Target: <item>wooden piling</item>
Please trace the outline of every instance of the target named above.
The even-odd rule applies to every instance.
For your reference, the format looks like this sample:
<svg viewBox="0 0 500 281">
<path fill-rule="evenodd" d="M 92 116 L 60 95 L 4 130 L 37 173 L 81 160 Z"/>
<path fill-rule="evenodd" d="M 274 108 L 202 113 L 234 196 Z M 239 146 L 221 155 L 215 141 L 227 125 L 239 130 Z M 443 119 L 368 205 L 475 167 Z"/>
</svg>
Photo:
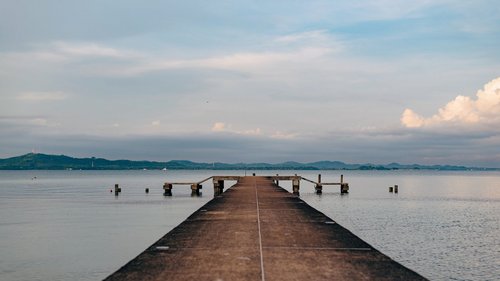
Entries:
<svg viewBox="0 0 500 281">
<path fill-rule="evenodd" d="M 224 180 L 218 180 L 219 190 L 221 195 L 224 191 Z"/>
<path fill-rule="evenodd" d="M 319 194 L 322 193 L 323 187 L 333 185 L 340 185 L 340 192 L 343 194 L 348 193 L 349 188 L 349 184 L 343 181 L 343 175 L 341 175 L 341 182 L 322 182 L 321 174 L 318 175 L 318 180 L 316 181 L 312 180 L 299 176 L 296 174 L 293 176 L 281 176 L 277 173 L 276 176 L 271 176 L 267 177 L 274 183 L 279 186 L 279 182 L 283 180 L 288 181 L 292 181 L 293 194 L 299 195 L 300 189 L 300 182 L 303 180 L 314 184 L 316 192 Z M 165 191 L 164 194 L 166 196 L 171 196 L 172 194 L 171 190 L 173 185 L 183 185 L 190 186 L 193 192 L 191 193 L 194 195 L 198 195 L 202 183 L 212 179 L 213 183 L 214 191 L 214 196 L 220 195 L 224 190 L 224 181 L 231 181 L 235 180 L 237 181 L 241 179 L 241 176 L 212 176 L 197 182 L 166 182 L 163 187 Z"/>
<path fill-rule="evenodd" d="M 345 194 L 349 193 L 349 184 L 347 183 L 342 183 L 340 187 L 341 191 L 341 194 Z"/>
<path fill-rule="evenodd" d="M 215 178 L 214 176 L 213 180 L 214 194 L 214 196 L 217 196 L 223 193 L 224 185 L 224 180 L 220 180 L 219 178 Z"/>
<path fill-rule="evenodd" d="M 145 188 L 145 193 L 148 194 L 149 192 L 149 188 Z"/>
<path fill-rule="evenodd" d="M 292 182 L 293 194 L 297 195 L 301 194 L 299 193 L 300 187 L 300 178 L 296 177 L 295 176 L 292 180 Z"/>
<path fill-rule="evenodd" d="M 195 183 L 191 185 L 191 196 L 199 196 L 200 194 L 200 189 L 202 189 L 202 185 L 197 183 Z"/>
<path fill-rule="evenodd" d="M 172 196 L 172 187 L 173 185 L 169 183 L 165 183 L 163 187 L 164 191 L 164 196 Z"/>
<path fill-rule="evenodd" d="M 318 174 L 318 180 L 316 186 L 315 184 L 315 188 L 316 194 L 322 194 L 322 189 L 321 178 L 321 174 Z"/>
<path fill-rule="evenodd" d="M 389 188 L 389 192 L 392 193 L 394 188 L 391 186 Z"/>
<path fill-rule="evenodd" d="M 115 196 L 118 196 L 121 191 L 121 187 L 120 189 L 119 184 L 115 184 L 114 190 L 115 194 Z"/>
<path fill-rule="evenodd" d="M 395 185 L 394 188 L 394 193 L 398 193 L 398 185 Z"/>
<path fill-rule="evenodd" d="M 343 180 L 343 175 L 341 175 L 340 182 L 340 193 L 343 194 L 347 194 L 349 190 L 349 185 L 348 183 L 344 183 Z"/>
</svg>

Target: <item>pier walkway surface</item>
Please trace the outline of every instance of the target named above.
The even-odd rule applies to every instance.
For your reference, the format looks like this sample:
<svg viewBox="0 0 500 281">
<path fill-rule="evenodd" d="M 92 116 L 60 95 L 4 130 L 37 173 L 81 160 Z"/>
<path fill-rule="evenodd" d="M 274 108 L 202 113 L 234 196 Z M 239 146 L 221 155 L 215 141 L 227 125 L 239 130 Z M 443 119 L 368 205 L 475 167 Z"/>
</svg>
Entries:
<svg viewBox="0 0 500 281">
<path fill-rule="evenodd" d="M 105 280 L 310 280 L 426 280 L 426 279 L 389 258 L 314 208 L 264 177 L 249 176 L 241 178 L 235 185 L 206 204 L 154 244 Z"/>
</svg>

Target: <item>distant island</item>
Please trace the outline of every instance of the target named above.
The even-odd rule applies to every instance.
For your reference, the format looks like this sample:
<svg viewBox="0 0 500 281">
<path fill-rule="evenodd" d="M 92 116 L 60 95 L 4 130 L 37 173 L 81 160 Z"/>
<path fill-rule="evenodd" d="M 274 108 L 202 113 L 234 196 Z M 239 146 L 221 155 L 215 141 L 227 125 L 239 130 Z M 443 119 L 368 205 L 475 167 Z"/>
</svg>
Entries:
<svg viewBox="0 0 500 281">
<path fill-rule="evenodd" d="M 494 168 L 486 168 L 446 165 L 421 165 L 417 164 L 405 165 L 393 163 L 383 165 L 367 163 L 363 164 L 349 164 L 338 161 L 322 161 L 307 163 L 292 162 L 292 161 L 274 164 L 266 163 L 240 163 L 232 164 L 216 162 L 212 163 L 200 163 L 184 160 L 173 160 L 166 162 L 144 161 L 118 160 L 109 160 L 101 158 L 76 158 L 63 155 L 50 155 L 38 153 L 30 153 L 23 155 L 4 159 L 0 159 L 0 170 L 68 170 L 72 169 L 77 170 L 130 170 L 145 169 L 160 170 L 164 169 L 175 170 L 434 170 L 457 171 L 473 170 L 476 171 L 496 171 L 500 169 Z"/>
</svg>

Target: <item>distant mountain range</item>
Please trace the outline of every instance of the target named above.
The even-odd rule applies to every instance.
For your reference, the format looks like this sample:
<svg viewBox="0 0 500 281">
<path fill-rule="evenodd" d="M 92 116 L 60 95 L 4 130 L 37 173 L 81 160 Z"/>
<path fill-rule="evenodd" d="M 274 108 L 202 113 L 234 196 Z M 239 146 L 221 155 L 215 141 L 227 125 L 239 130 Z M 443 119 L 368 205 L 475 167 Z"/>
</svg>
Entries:
<svg viewBox="0 0 500 281">
<path fill-rule="evenodd" d="M 454 170 L 458 171 L 469 170 L 500 170 L 493 168 L 485 168 L 445 165 L 431 165 L 433 166 L 415 164 L 405 165 L 394 163 L 384 165 L 365 163 L 367 164 L 348 164 L 338 161 L 323 161 L 308 163 L 291 162 L 293 161 L 274 164 L 264 163 L 241 163 L 231 164 L 215 162 L 216 163 L 200 163 L 184 160 L 173 160 L 166 162 L 142 161 L 120 160 L 109 160 L 101 158 L 75 158 L 63 155 L 51 155 L 36 153 L 30 153 L 25 155 L 4 159 L 0 159 L 0 170 L 62 170 L 66 169 L 83 170 L 128 170 L 145 169 L 198 170 L 206 169 L 215 170 L 446 170 L 450 171 Z"/>
</svg>

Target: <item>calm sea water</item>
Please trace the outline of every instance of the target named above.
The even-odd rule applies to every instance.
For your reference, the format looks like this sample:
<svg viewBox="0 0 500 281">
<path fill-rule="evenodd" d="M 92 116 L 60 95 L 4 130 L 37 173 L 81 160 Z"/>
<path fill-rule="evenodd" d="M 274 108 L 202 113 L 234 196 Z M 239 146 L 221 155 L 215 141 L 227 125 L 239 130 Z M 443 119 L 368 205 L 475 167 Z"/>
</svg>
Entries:
<svg viewBox="0 0 500 281">
<path fill-rule="evenodd" d="M 245 175 L 242 171 L 0 171 L 0 280 L 101 280 L 137 255 L 213 197 L 213 187 L 205 182 L 202 197 L 191 197 L 189 187 L 174 187 L 172 197 L 162 197 L 162 185 L 166 180 L 185 181 L 200 180 L 212 175 Z M 272 175 L 277 173 L 285 175 L 298 174 L 314 180 L 320 172 L 323 182 L 338 181 L 342 172 L 350 186 L 350 194 L 341 196 L 337 186 L 325 187 L 323 195 L 316 195 L 311 184 L 301 183 L 301 198 L 392 258 L 432 280 L 500 280 L 500 172 L 368 171 L 256 171 L 260 175 Z M 117 182 L 122 188 L 122 192 L 117 198 L 110 191 Z M 388 186 L 399 184 L 399 194 L 388 193 Z M 279 182 L 290 191 L 290 182 Z M 151 189 L 149 195 L 144 192 L 145 188 Z"/>
</svg>

